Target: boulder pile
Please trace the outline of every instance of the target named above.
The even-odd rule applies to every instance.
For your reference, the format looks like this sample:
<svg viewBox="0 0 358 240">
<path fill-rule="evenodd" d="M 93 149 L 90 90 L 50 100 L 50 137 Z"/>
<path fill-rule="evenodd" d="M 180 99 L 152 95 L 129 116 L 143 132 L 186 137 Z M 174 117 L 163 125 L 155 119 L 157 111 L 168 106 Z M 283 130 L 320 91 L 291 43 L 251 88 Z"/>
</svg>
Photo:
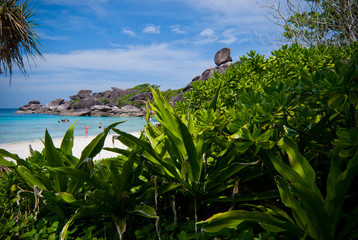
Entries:
<svg viewBox="0 0 358 240">
<path fill-rule="evenodd" d="M 61 98 L 56 99 L 45 105 L 41 105 L 39 101 L 35 100 L 30 101 L 28 104 L 20 107 L 16 113 L 36 113 L 57 114 L 67 116 L 117 116 L 121 117 L 136 116 L 144 116 L 146 112 L 145 104 L 148 99 L 152 99 L 151 93 L 147 92 L 140 92 L 138 93 L 134 90 L 123 90 L 112 86 L 112 90 L 96 93 L 92 93 L 92 90 L 81 90 L 75 95 L 70 96 L 71 101 L 66 101 Z M 122 96 L 131 96 L 128 100 L 134 104 L 132 105 L 124 103 L 121 107 L 119 102 Z M 139 108 L 136 106 L 143 106 Z"/>
<path fill-rule="evenodd" d="M 111 89 L 103 92 L 92 93 L 92 90 L 81 90 L 75 95 L 69 96 L 70 101 L 67 101 L 62 98 L 56 99 L 45 105 L 41 105 L 39 101 L 35 100 L 29 101 L 29 103 L 20 107 L 16 113 L 36 113 L 57 114 L 67 116 L 107 116 L 130 117 L 140 117 L 146 115 L 146 109 L 145 105 L 148 99 L 152 100 L 153 97 L 151 92 L 145 92 L 132 89 L 126 89 L 124 90 L 113 86 Z M 173 105 L 178 101 L 183 99 L 183 94 L 192 89 L 192 82 L 197 81 L 206 81 L 216 72 L 222 74 L 226 72 L 226 71 L 232 63 L 231 52 L 231 48 L 223 48 L 216 53 L 214 60 L 216 67 L 206 69 L 202 74 L 195 77 L 180 93 L 180 94 L 172 98 L 171 103 Z M 126 101 L 122 102 L 122 98 L 126 98 Z"/>
<path fill-rule="evenodd" d="M 186 87 L 184 87 L 180 94 L 176 96 L 171 100 L 171 104 L 174 105 L 176 101 L 183 100 L 183 96 L 185 92 L 190 91 L 192 87 L 192 82 L 199 81 L 205 81 L 209 79 L 214 73 L 215 72 L 219 72 L 217 73 L 221 74 L 225 73 L 227 69 L 231 66 L 232 62 L 232 57 L 230 56 L 231 52 L 231 48 L 223 48 L 217 52 L 214 58 L 214 61 L 217 66 L 215 67 L 209 68 L 205 70 L 202 74 L 195 77 L 192 80 Z"/>
</svg>

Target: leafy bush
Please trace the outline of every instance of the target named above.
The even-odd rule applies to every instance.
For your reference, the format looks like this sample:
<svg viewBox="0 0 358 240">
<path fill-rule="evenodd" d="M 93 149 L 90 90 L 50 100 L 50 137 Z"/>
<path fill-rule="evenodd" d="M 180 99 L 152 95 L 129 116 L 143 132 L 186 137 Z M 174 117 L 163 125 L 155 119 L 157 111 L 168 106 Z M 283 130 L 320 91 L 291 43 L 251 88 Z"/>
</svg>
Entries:
<svg viewBox="0 0 358 240">
<path fill-rule="evenodd" d="M 250 152 L 254 158 L 263 160 L 268 164 L 272 164 L 281 177 L 276 177 L 277 186 L 279 190 L 282 203 L 293 212 L 285 212 L 285 206 L 271 207 L 259 205 L 251 205 L 251 209 L 240 210 L 218 214 L 200 223 L 206 231 L 217 231 L 224 227 L 233 227 L 246 220 L 259 222 L 266 230 L 274 232 L 288 232 L 296 236 L 308 236 L 313 239 L 354 239 L 357 235 L 356 227 L 358 223 L 354 220 L 358 207 L 352 203 L 357 199 L 357 192 L 350 184 L 355 181 L 358 168 L 356 155 L 355 140 L 357 136 L 357 106 L 358 98 L 355 97 L 358 92 L 357 78 L 358 74 L 358 52 L 350 56 L 349 63 L 341 60 L 336 61 L 331 68 L 326 67 L 311 74 L 302 71 L 298 81 L 294 78 L 275 81 L 275 85 L 260 85 L 256 91 L 247 90 L 236 97 L 237 101 L 234 107 L 223 110 L 223 115 L 228 122 L 215 124 L 215 115 L 210 122 L 214 122 L 215 126 L 211 128 L 219 133 L 217 128 L 221 127 L 227 135 L 227 141 L 238 141 L 237 146 L 244 152 Z M 282 150 L 286 151 L 287 157 L 283 154 Z M 289 162 L 290 168 L 284 163 Z M 204 122 L 203 117 L 198 119 Z"/>
<path fill-rule="evenodd" d="M 179 95 L 183 88 L 179 88 L 181 89 L 177 89 L 173 90 L 169 89 L 165 91 L 162 91 L 162 95 L 166 98 L 165 99 L 169 101 L 174 97 L 178 95 Z"/>
<path fill-rule="evenodd" d="M 99 98 L 99 101 L 105 104 L 108 104 L 110 102 L 108 98 Z"/>
<path fill-rule="evenodd" d="M 293 44 L 289 46 L 285 45 L 280 49 L 273 51 L 269 58 L 265 59 L 263 55 L 258 54 L 254 51 L 250 51 L 247 55 L 240 58 L 240 61 L 232 65 L 225 73 L 221 75 L 216 72 L 212 78 L 206 81 L 197 81 L 192 83 L 194 89 L 184 94 L 185 101 L 178 104 L 178 111 L 185 112 L 188 108 L 199 109 L 206 106 L 215 94 L 216 90 L 220 87 L 221 106 L 232 106 L 235 102 L 245 100 L 240 96 L 248 91 L 258 93 L 262 93 L 268 87 L 277 87 L 278 83 L 283 83 L 288 87 L 294 88 L 300 83 L 301 79 L 308 75 L 316 73 L 316 72 L 327 68 L 332 69 L 338 64 L 347 61 L 353 52 L 357 50 L 357 44 L 353 44 L 349 47 L 344 48 L 324 46 L 324 45 L 314 48 L 306 48 L 296 44 Z"/>
</svg>

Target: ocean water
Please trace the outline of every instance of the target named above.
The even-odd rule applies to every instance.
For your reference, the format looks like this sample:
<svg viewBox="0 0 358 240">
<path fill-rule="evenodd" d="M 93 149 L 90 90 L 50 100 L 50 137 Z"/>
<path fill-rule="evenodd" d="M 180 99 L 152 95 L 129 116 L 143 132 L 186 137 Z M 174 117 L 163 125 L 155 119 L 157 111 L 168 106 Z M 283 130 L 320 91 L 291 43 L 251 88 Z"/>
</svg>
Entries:
<svg viewBox="0 0 358 240">
<path fill-rule="evenodd" d="M 71 125 L 72 123 L 76 121 L 75 125 L 74 136 L 85 136 L 85 124 L 89 127 L 88 131 L 90 136 L 94 136 L 102 132 L 104 127 L 116 122 L 123 121 L 127 122 L 117 125 L 117 128 L 126 132 L 137 132 L 143 130 L 144 126 L 146 122 L 144 118 L 136 117 L 86 117 L 88 116 L 80 117 L 61 116 L 50 114 L 17 114 L 13 113 L 18 109 L 8 109 L 0 108 L 0 144 L 5 143 L 20 142 L 32 140 L 44 139 L 46 128 L 52 138 L 62 138 L 67 130 Z M 61 122 L 61 120 L 66 118 L 70 122 Z M 98 127 L 101 122 L 102 128 Z"/>
</svg>

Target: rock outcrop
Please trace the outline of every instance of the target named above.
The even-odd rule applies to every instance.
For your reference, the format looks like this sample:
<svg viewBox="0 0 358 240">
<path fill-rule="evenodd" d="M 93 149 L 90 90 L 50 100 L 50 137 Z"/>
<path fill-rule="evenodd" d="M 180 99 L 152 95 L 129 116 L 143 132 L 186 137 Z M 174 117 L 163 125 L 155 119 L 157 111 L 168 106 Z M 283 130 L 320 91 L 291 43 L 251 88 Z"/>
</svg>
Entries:
<svg viewBox="0 0 358 240">
<path fill-rule="evenodd" d="M 124 90 L 112 86 L 112 90 L 96 93 L 92 93 L 92 90 L 81 90 L 75 95 L 70 96 L 71 101 L 66 101 L 61 98 L 56 99 L 45 105 L 41 105 L 39 101 L 35 100 L 31 100 L 28 104 L 20 107 L 16 113 L 36 113 L 57 114 L 65 116 L 108 116 L 131 117 L 140 117 L 146 115 L 146 107 L 138 108 L 135 106 L 144 106 L 147 100 L 152 98 L 151 92 L 139 92 L 133 95 L 137 91 L 130 89 Z M 129 105 L 126 102 L 121 108 L 118 103 L 121 98 L 127 96 L 129 97 L 129 101 L 135 105 Z"/>
<path fill-rule="evenodd" d="M 154 99 L 150 91 L 143 91 L 139 88 L 127 89 L 121 89 L 116 87 L 112 87 L 111 90 L 107 90 L 102 92 L 92 92 L 92 90 L 81 89 L 76 95 L 69 96 L 70 101 L 67 101 L 62 98 L 59 98 L 52 101 L 45 105 L 41 105 L 39 101 L 35 100 L 31 100 L 28 104 L 20 107 L 17 113 L 38 113 L 57 114 L 65 116 L 109 116 L 132 117 L 139 117 L 147 115 L 145 105 L 147 101 Z M 178 101 L 183 99 L 183 94 L 192 89 L 192 82 L 197 81 L 206 81 L 216 72 L 223 74 L 228 69 L 232 62 L 231 53 L 231 48 L 223 48 L 216 53 L 214 60 L 216 67 L 206 69 L 202 74 L 195 77 L 192 80 L 188 85 L 184 87 L 180 94 L 171 99 L 171 104 L 173 105 Z"/>
<path fill-rule="evenodd" d="M 192 82 L 197 81 L 205 81 L 209 79 L 214 73 L 215 72 L 219 72 L 217 73 L 221 74 L 225 73 L 227 69 L 231 66 L 232 62 L 232 57 L 230 56 L 231 52 L 231 48 L 224 48 L 220 50 L 215 54 L 214 61 L 217 66 L 213 68 L 209 68 L 205 70 L 202 74 L 197 76 L 192 79 Z M 190 91 L 192 87 L 192 83 L 190 83 L 185 87 L 184 87 L 180 94 L 172 98 L 171 103 L 173 105 L 177 102 L 181 100 L 183 100 L 183 96 L 185 92 Z"/>
</svg>

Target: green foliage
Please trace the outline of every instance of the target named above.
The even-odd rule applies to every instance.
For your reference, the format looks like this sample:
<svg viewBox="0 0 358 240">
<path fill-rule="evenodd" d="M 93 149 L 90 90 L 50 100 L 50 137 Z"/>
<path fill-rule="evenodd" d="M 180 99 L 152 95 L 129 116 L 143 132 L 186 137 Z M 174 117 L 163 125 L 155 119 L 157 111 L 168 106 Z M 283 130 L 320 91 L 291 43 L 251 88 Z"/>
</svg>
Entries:
<svg viewBox="0 0 358 240">
<path fill-rule="evenodd" d="M 358 89 L 358 57 L 357 44 L 345 48 L 321 47 L 313 49 L 303 48 L 297 45 L 285 46 L 268 59 L 252 51 L 222 75 L 217 74 L 206 82 L 193 83 L 193 91 L 185 95 L 186 100 L 173 109 L 164 95 L 157 90 L 151 89 L 154 100 L 147 103 L 147 125 L 143 134 L 138 138 L 116 129 L 114 124 L 101 133 L 83 150 L 80 158 L 72 157 L 73 137 L 73 125 L 67 131 L 59 149 L 54 146 L 49 133 L 45 131 L 44 152 L 35 152 L 25 160 L 4 150 L 0 150 L 0 163 L 3 176 L 0 180 L 0 207 L 4 213 L 0 218 L 0 233 L 14 239 L 30 232 L 39 238 L 96 239 L 205 239 L 355 239 L 358 235 L 357 205 L 358 137 L 357 119 Z M 118 153 L 118 157 L 94 163 L 91 159 L 101 151 L 109 130 L 115 132 L 127 149 L 109 148 L 104 149 Z M 148 120 L 155 117 L 159 124 L 155 126 Z M 151 86 L 145 85 L 137 88 L 144 89 Z"/>
<path fill-rule="evenodd" d="M 159 89 L 159 86 L 157 85 L 143 84 L 141 84 L 127 90 L 134 90 L 133 92 L 125 95 L 120 98 L 114 100 L 114 102 L 118 104 L 121 108 L 122 107 L 126 104 L 133 105 L 134 103 L 136 107 L 139 108 L 145 105 L 140 102 L 137 101 L 135 102 L 129 100 L 134 96 L 139 93 L 146 92 L 150 92 L 151 87 L 156 88 L 154 89 Z"/>
<path fill-rule="evenodd" d="M 282 202 L 292 212 L 285 212 L 285 207 L 279 207 L 251 205 L 248 210 L 240 210 L 216 214 L 211 218 L 200 223 L 206 231 L 217 231 L 225 227 L 233 227 L 247 220 L 259 222 L 265 230 L 275 232 L 287 232 L 301 237 L 308 236 L 313 239 L 354 239 L 357 233 L 353 226 L 357 227 L 357 222 L 352 220 L 357 210 L 355 205 L 350 203 L 356 198 L 357 192 L 351 188 L 351 184 L 356 178 L 357 170 L 356 149 L 357 131 L 357 100 L 355 96 L 358 90 L 357 82 L 358 72 L 358 52 L 351 55 L 348 63 L 341 60 L 335 62 L 331 69 L 327 66 L 310 74 L 301 71 L 298 82 L 295 77 L 275 80 L 275 85 L 255 86 L 256 90 L 243 92 L 238 96 L 234 107 L 226 106 L 220 110 L 225 114 L 211 117 L 210 122 L 215 124 L 209 128 L 220 134 L 219 129 L 227 133 L 227 141 L 238 141 L 237 145 L 242 152 L 251 152 L 253 158 L 265 159 L 266 164 L 272 164 L 275 169 L 281 176 L 275 178 Z M 338 226 L 343 226 L 348 222 L 352 223 L 343 230 Z M 205 131 L 208 126 L 205 121 L 203 125 Z M 202 110 L 198 110 L 198 114 L 204 115 Z M 225 121 L 215 121 L 218 119 L 225 119 Z M 287 156 L 283 154 L 282 149 L 286 152 Z M 223 103 L 228 99 L 223 97 Z M 289 166 L 284 162 L 289 162 Z"/>
<path fill-rule="evenodd" d="M 198 210 L 218 198 L 220 198 L 220 193 L 232 187 L 232 182 L 229 181 L 230 177 L 240 171 L 244 170 L 248 165 L 247 163 L 243 164 L 234 161 L 235 154 L 229 150 L 217 156 L 211 154 L 211 141 L 207 141 L 194 130 L 194 122 L 192 116 L 188 115 L 188 120 L 175 116 L 173 110 L 170 105 L 161 94 L 153 90 L 154 102 L 149 103 L 155 117 L 163 127 L 163 131 L 158 131 L 149 121 L 146 129 L 147 135 L 150 140 L 151 144 L 143 140 L 136 139 L 129 135 L 119 131 L 115 130 L 120 135 L 119 140 L 131 147 L 135 144 L 140 147 L 149 169 L 156 175 L 162 177 L 168 182 L 175 184 L 170 188 L 179 190 L 189 201 L 194 214 L 194 219 L 198 220 Z"/>
<path fill-rule="evenodd" d="M 174 97 L 178 95 L 179 95 L 183 88 L 179 88 L 181 89 L 177 89 L 173 90 L 169 89 L 165 91 L 162 91 L 162 95 L 166 98 L 165 99 L 169 101 Z"/>
<path fill-rule="evenodd" d="M 285 137 L 280 144 L 287 154 L 289 159 L 290 166 L 284 163 L 283 160 L 271 155 L 271 160 L 274 166 L 281 177 L 276 177 L 277 184 L 283 204 L 292 210 L 293 219 L 287 214 L 281 210 L 279 211 L 261 207 L 260 212 L 254 211 L 244 211 L 240 210 L 216 214 L 211 218 L 200 223 L 204 225 L 204 230 L 211 232 L 215 232 L 220 230 L 224 227 L 234 227 L 242 222 L 246 220 L 258 221 L 265 230 L 276 232 L 287 231 L 298 237 L 308 236 L 313 239 L 346 239 L 357 233 L 354 229 L 358 222 L 355 218 L 358 210 L 358 208 L 347 214 L 343 214 L 343 205 L 347 192 L 354 177 L 358 171 L 358 156 L 357 154 L 348 161 L 345 169 L 339 166 L 342 160 L 338 156 L 336 148 L 331 156 L 330 170 L 327 179 L 327 183 L 326 196 L 324 197 L 316 184 L 316 176 L 315 172 L 305 157 L 299 153 L 297 145 L 290 139 Z M 337 225 L 340 221 L 345 223 L 343 229 Z"/>
<path fill-rule="evenodd" d="M 284 27 L 285 33 L 282 35 L 288 40 L 311 46 L 316 46 L 322 44 L 327 44 L 348 45 L 356 41 L 358 37 L 356 22 L 358 18 L 358 3 L 355 1 L 339 0 L 341 1 L 325 0 L 306 0 L 304 11 L 297 11 L 301 7 L 295 6 L 289 6 L 289 12 L 290 16 L 286 19 Z"/>
<path fill-rule="evenodd" d="M 76 103 L 80 101 L 82 99 L 78 99 L 74 100 L 70 100 L 69 102 L 71 106 L 72 106 Z"/>
<path fill-rule="evenodd" d="M 345 48 L 321 46 L 314 48 L 306 48 L 296 44 L 289 46 L 284 46 L 280 49 L 273 51 L 271 57 L 265 59 L 263 55 L 258 54 L 254 51 L 250 51 L 246 56 L 241 57 L 239 62 L 233 65 L 222 75 L 216 73 L 212 78 L 207 81 L 199 81 L 193 82 L 193 90 L 184 94 L 185 102 L 179 104 L 178 111 L 185 112 L 188 106 L 194 109 L 206 108 L 208 103 L 220 85 L 220 96 L 222 107 L 232 106 L 237 101 L 247 102 L 242 95 L 248 92 L 262 93 L 271 87 L 277 87 L 279 83 L 286 84 L 286 87 L 296 87 L 304 76 L 313 74 L 320 70 L 327 68 L 332 69 L 335 65 L 347 60 L 352 53 L 357 50 L 357 44 L 352 44 L 352 46 Z M 261 100 L 258 97 L 257 101 Z"/>
<path fill-rule="evenodd" d="M 131 90 L 135 90 L 141 92 L 150 92 L 151 87 L 152 88 L 155 89 L 159 89 L 160 86 L 158 85 L 152 85 L 148 83 L 144 84 L 141 84 L 136 86 L 132 88 L 129 89 Z"/>
<path fill-rule="evenodd" d="M 108 98 L 99 98 L 99 102 L 100 101 L 105 104 L 108 104 L 110 102 Z"/>
</svg>

